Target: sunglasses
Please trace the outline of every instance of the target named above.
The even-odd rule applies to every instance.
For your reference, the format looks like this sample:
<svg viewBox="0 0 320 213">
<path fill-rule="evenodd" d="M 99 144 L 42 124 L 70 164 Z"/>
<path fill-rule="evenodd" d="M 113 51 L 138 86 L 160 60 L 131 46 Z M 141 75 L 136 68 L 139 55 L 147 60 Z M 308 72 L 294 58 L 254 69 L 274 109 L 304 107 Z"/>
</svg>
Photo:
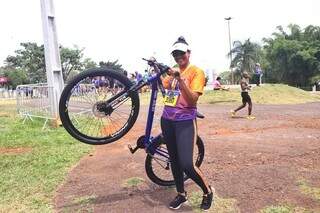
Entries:
<svg viewBox="0 0 320 213">
<path fill-rule="evenodd" d="M 173 52 L 172 55 L 174 58 L 181 58 L 185 56 L 186 52 L 176 50 L 176 51 Z"/>
</svg>

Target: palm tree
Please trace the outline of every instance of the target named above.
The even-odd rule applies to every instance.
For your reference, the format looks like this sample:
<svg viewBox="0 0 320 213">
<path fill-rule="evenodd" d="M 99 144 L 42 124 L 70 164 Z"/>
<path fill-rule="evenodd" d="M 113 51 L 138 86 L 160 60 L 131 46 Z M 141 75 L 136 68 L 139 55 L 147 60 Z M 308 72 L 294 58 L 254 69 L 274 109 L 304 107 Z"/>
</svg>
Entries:
<svg viewBox="0 0 320 213">
<path fill-rule="evenodd" d="M 320 40 L 320 27 L 318 26 L 317 26 L 310 25 L 306 27 L 304 33 L 305 40 L 310 41 L 315 41 Z"/>
<path fill-rule="evenodd" d="M 232 54 L 234 57 L 231 63 L 231 67 L 236 69 L 237 70 L 242 73 L 244 71 L 253 72 L 255 64 L 255 63 L 259 61 L 261 51 L 261 47 L 256 43 L 251 42 L 249 38 L 243 43 L 240 41 L 235 41 L 233 44 L 233 48 L 228 55 L 229 56 Z"/>
</svg>

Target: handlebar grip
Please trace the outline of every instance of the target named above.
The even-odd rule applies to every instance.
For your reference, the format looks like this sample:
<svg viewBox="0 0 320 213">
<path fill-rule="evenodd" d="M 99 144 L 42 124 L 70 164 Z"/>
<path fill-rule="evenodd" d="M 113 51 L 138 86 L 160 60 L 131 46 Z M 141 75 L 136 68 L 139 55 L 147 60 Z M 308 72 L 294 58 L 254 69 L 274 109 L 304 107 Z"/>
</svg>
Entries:
<svg viewBox="0 0 320 213">
<path fill-rule="evenodd" d="M 169 66 L 162 64 L 159 63 L 158 65 L 159 69 L 160 67 L 161 73 L 167 72 L 170 68 Z"/>
<path fill-rule="evenodd" d="M 149 59 L 141 58 L 149 63 L 148 64 L 148 65 L 153 66 L 155 66 L 159 68 L 161 73 L 162 74 L 166 72 L 170 69 L 170 67 L 161 63 L 158 63 L 155 58 Z"/>
</svg>

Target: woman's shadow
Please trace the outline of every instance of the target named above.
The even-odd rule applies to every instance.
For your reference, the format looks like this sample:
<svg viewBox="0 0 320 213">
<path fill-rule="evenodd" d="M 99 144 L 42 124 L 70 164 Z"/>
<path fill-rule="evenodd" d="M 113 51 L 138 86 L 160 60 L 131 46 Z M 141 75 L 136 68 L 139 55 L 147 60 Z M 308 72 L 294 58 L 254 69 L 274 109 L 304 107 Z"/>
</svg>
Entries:
<svg viewBox="0 0 320 213">
<path fill-rule="evenodd" d="M 152 183 L 145 182 L 143 189 L 139 189 L 139 187 L 122 188 L 118 193 L 97 196 L 90 201 L 90 205 L 93 205 L 113 206 L 113 204 L 119 204 L 123 203 L 125 206 L 126 202 L 125 201 L 130 199 L 134 200 L 138 200 L 144 204 L 142 205 L 137 203 L 136 202 L 137 206 L 127 206 L 126 212 L 137 212 L 137 207 L 141 206 L 142 208 L 151 212 L 171 212 L 168 206 L 170 202 L 174 199 L 177 194 L 174 187 L 164 187 L 156 185 Z M 180 209 L 174 212 L 192 212 L 192 209 L 190 205 L 186 204 L 187 205 L 182 205 Z M 72 204 L 64 206 L 66 208 L 73 208 L 77 209 L 81 208 L 81 203 L 72 203 Z M 141 208 L 138 212 L 144 212 Z M 185 186 L 189 185 L 191 183 L 186 183 Z"/>
</svg>

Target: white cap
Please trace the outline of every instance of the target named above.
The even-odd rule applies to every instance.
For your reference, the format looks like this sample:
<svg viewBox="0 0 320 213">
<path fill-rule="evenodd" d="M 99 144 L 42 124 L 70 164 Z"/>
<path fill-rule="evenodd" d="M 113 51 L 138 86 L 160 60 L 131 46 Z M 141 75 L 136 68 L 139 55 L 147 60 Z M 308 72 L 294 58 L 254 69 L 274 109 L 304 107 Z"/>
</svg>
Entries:
<svg viewBox="0 0 320 213">
<path fill-rule="evenodd" d="M 181 52 L 186 52 L 191 49 L 189 47 L 187 44 L 183 43 L 178 42 L 180 43 L 176 43 L 172 46 L 172 50 L 171 53 L 176 50 L 183 51 Z"/>
</svg>

